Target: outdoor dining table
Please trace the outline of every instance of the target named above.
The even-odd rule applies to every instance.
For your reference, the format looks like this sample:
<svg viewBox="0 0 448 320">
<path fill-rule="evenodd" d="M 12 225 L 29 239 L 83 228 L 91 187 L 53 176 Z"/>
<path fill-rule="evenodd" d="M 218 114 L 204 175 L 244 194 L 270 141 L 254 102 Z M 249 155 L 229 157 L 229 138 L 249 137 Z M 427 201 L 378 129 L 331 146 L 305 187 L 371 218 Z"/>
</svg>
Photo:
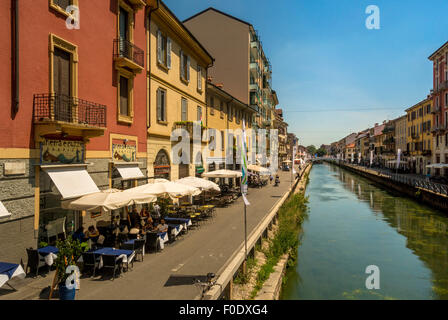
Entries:
<svg viewBox="0 0 448 320">
<path fill-rule="evenodd" d="M 116 256 L 116 259 L 122 258 L 123 263 L 126 263 L 128 267 L 130 265 L 129 264 L 133 259 L 135 255 L 135 253 L 133 250 L 129 250 L 117 249 L 110 247 L 106 247 L 94 251 L 92 252 L 96 255 L 100 255 L 99 269 L 101 269 L 103 265 L 102 259 L 101 255 L 112 255 Z"/>
<path fill-rule="evenodd" d="M 136 239 L 133 239 L 129 240 L 125 242 L 123 242 L 123 244 L 128 245 L 134 245 Z M 145 254 L 145 246 L 143 246 L 143 254 Z"/>
<path fill-rule="evenodd" d="M 49 266 L 50 266 L 55 262 L 53 261 L 57 258 L 57 254 L 59 251 L 56 247 L 52 246 L 45 246 L 47 247 L 40 248 L 37 250 L 40 255 L 45 258 L 45 263 Z"/>
<path fill-rule="evenodd" d="M 1 287 L 5 284 L 11 279 L 15 277 L 17 277 L 21 279 L 25 278 L 26 274 L 24 270 L 20 264 L 16 264 L 4 262 L 0 262 L 0 287 Z M 8 284 L 11 288 L 15 290 L 12 286 Z"/>
<path fill-rule="evenodd" d="M 177 237 L 178 234 L 182 231 L 183 227 L 183 225 L 181 224 L 172 224 L 174 223 L 170 224 L 166 224 L 172 228 L 171 231 L 171 235 L 174 235 L 172 236 Z"/>
<path fill-rule="evenodd" d="M 157 233 L 159 237 L 160 241 L 160 248 L 163 249 L 164 249 L 164 244 L 169 241 L 168 233 L 166 232 L 160 232 L 158 233 Z"/>
</svg>

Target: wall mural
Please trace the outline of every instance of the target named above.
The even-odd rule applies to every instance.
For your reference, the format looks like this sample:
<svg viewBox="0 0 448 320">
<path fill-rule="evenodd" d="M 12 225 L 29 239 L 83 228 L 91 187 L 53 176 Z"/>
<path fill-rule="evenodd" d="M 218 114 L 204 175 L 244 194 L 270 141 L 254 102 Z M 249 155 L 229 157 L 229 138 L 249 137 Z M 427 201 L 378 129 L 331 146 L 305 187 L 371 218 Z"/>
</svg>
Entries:
<svg viewBox="0 0 448 320">
<path fill-rule="evenodd" d="M 46 140 L 40 143 L 40 164 L 75 164 L 84 163 L 85 145 L 84 141 L 57 140 Z"/>
<path fill-rule="evenodd" d="M 136 152 L 137 154 L 136 146 L 134 145 L 116 144 L 112 144 L 112 156 L 114 161 L 136 162 Z"/>
</svg>

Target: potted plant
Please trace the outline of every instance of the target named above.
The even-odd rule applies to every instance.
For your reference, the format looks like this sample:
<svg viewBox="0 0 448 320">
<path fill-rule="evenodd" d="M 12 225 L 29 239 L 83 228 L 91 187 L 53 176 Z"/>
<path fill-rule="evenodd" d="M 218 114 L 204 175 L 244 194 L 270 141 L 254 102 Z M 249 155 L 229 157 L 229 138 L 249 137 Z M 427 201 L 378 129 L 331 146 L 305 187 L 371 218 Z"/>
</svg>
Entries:
<svg viewBox="0 0 448 320">
<path fill-rule="evenodd" d="M 69 277 L 73 278 L 73 272 L 67 273 L 69 266 L 76 266 L 76 262 L 80 257 L 83 251 L 87 248 L 81 244 L 78 240 L 74 240 L 70 237 L 66 238 L 68 239 L 62 241 L 58 240 L 56 246 L 58 249 L 57 259 L 56 259 L 54 264 L 56 268 L 56 275 L 55 275 L 58 286 L 60 300 L 75 300 L 75 289 L 74 287 L 70 289 L 66 285 L 67 280 Z"/>
</svg>

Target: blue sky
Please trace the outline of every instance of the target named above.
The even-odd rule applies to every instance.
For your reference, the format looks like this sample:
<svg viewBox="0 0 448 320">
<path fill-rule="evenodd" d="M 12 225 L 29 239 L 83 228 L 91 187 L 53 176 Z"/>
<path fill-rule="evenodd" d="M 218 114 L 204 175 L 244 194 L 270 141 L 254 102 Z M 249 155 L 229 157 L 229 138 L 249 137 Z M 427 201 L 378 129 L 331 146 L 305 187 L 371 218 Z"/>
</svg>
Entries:
<svg viewBox="0 0 448 320">
<path fill-rule="evenodd" d="M 288 130 L 298 136 L 301 144 L 318 146 L 338 140 L 351 132 L 359 131 L 387 119 L 392 119 L 403 114 L 405 109 L 426 98 L 432 86 L 432 63 L 426 58 L 448 40 L 448 0 L 284 0 L 275 1 L 259 0 L 165 0 L 165 2 L 181 20 L 209 7 L 214 7 L 251 23 L 259 32 L 265 52 L 273 65 L 273 87 L 278 93 L 281 108 L 289 125 Z M 368 5 L 377 5 L 380 10 L 380 30 L 368 30 L 364 24 L 368 16 L 365 12 Z"/>
</svg>

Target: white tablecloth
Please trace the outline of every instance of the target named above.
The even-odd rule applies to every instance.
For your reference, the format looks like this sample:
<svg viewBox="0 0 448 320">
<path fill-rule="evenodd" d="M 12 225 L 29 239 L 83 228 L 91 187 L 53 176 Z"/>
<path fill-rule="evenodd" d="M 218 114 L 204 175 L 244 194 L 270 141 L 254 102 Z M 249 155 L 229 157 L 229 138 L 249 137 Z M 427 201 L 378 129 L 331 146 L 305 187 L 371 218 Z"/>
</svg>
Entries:
<svg viewBox="0 0 448 320">
<path fill-rule="evenodd" d="M 160 234 L 159 238 L 160 248 L 163 249 L 164 249 L 164 243 L 168 242 L 169 239 L 168 234 L 169 233 L 165 233 L 163 237 Z"/>
<path fill-rule="evenodd" d="M 17 269 L 14 272 L 11 277 L 10 279 L 9 276 L 5 274 L 0 274 L 0 287 L 2 287 L 6 282 L 15 277 L 17 277 L 21 279 L 24 279 L 26 275 L 26 274 L 24 270 L 21 265 L 18 265 Z"/>
</svg>

